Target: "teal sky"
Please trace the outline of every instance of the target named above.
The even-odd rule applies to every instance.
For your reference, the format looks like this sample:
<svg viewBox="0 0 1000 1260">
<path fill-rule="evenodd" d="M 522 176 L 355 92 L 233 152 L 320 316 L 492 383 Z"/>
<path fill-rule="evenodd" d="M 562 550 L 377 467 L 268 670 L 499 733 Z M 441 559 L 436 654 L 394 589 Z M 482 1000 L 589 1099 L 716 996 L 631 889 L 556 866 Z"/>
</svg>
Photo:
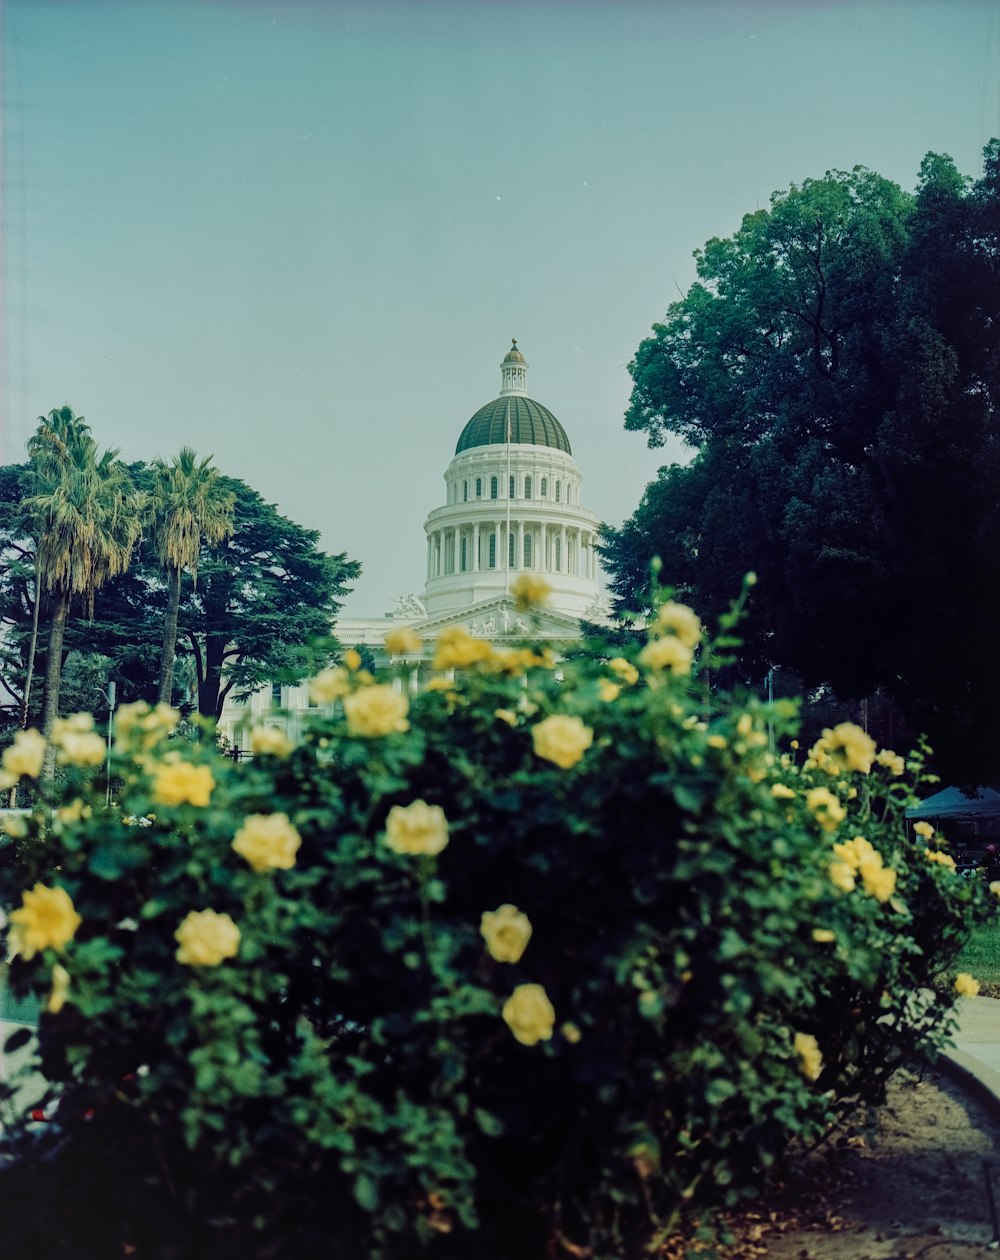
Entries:
<svg viewBox="0 0 1000 1260">
<path fill-rule="evenodd" d="M 0 458 L 19 462 L 38 415 L 66 402 L 88 418 L 99 444 L 117 446 L 127 460 L 171 455 L 190 444 L 365 566 L 347 612 L 381 614 L 394 596 L 424 585 L 424 516 L 443 501 L 442 475 L 466 419 L 500 390 L 499 362 L 515 335 L 529 363 L 529 393 L 563 420 L 584 475 L 584 504 L 615 525 L 634 510 L 646 483 L 678 450 L 651 452 L 621 425 L 630 387 L 627 366 L 639 342 L 693 277 L 692 252 L 713 235 L 728 235 L 775 190 L 835 168 L 865 165 L 911 189 L 926 151 L 949 152 L 967 174 L 980 172 L 982 145 L 1000 130 L 1000 3 L 994 0 L 608 2 L 461 0 L 348 3 L 3 0 L 3 405 Z"/>
</svg>

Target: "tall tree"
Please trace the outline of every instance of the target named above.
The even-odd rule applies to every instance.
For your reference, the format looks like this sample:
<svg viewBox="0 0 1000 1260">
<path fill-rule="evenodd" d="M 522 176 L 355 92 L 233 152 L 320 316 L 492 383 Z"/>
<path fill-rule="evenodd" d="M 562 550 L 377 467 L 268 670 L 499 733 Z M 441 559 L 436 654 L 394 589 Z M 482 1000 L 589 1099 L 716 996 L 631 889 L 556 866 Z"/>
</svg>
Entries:
<svg viewBox="0 0 1000 1260">
<path fill-rule="evenodd" d="M 210 455 L 198 462 L 195 451 L 185 446 L 170 465 L 159 459 L 152 465 L 148 503 L 152 545 L 159 563 L 167 576 L 167 605 L 164 621 L 158 700 L 169 705 L 172 693 L 182 575 L 188 568 L 196 588 L 202 544 L 217 545 L 233 533 L 234 492 L 224 486 L 217 468 L 212 467 Z"/>
<path fill-rule="evenodd" d="M 41 587 L 52 595 L 46 669 L 43 729 L 48 734 L 57 715 L 64 635 L 72 599 L 80 598 L 89 617 L 93 614 L 95 595 L 104 583 L 127 569 L 140 532 L 140 503 L 127 468 L 110 448 L 100 455 L 84 419 L 65 406 L 39 418 L 39 427 L 28 443 L 29 465 L 25 480 L 26 496 L 22 508 L 34 539 Z"/>
<path fill-rule="evenodd" d="M 222 487 L 235 496 L 233 533 L 222 541 L 204 547 L 198 587 L 185 594 L 179 614 L 179 638 L 185 640 L 194 656 L 198 676 L 199 712 L 216 719 L 228 694 L 250 691 L 267 681 L 297 682 L 327 665 L 339 647 L 331 634 L 334 618 L 349 585 L 360 574 L 360 565 L 342 554 L 327 554 L 319 548 L 319 533 L 293 523 L 242 481 L 221 477 Z"/>
<path fill-rule="evenodd" d="M 1000 143 L 990 142 L 983 177 L 972 185 L 945 156 L 927 155 L 914 195 L 868 171 L 835 172 L 774 195 L 769 208 L 747 216 L 732 239 L 710 241 L 698 255 L 698 280 L 640 346 L 630 369 L 635 383 L 625 427 L 645 431 L 652 446 L 677 433 L 697 451 L 691 463 L 664 471 L 629 523 L 604 533 L 604 554 L 619 608 L 627 608 L 645 582 L 653 549 L 662 556 L 664 581 L 679 581 L 706 617 L 723 610 L 747 569 L 760 578 L 745 630 L 747 670 L 786 664 L 812 685 L 829 684 L 846 699 L 885 686 L 917 729 L 927 729 L 947 771 L 961 777 L 996 777 L 999 768 L 989 750 L 1000 709 L 1000 664 L 991 639 L 1000 611 L 1000 436 L 997 413 L 1000 370 Z"/>
</svg>

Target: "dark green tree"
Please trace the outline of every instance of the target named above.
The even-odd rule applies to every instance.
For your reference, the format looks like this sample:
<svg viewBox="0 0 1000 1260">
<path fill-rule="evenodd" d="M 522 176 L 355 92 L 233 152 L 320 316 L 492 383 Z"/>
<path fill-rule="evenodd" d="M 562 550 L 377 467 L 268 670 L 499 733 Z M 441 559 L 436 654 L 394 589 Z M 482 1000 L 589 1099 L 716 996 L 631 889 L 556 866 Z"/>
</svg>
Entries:
<svg viewBox="0 0 1000 1260">
<path fill-rule="evenodd" d="M 677 585 L 708 618 L 723 611 L 746 570 L 760 578 L 744 629 L 743 667 L 752 675 L 775 663 L 795 670 L 810 687 L 829 685 L 844 698 L 866 696 L 881 686 L 897 701 L 912 725 L 929 733 L 946 772 L 967 779 L 996 778 L 1000 770 L 990 749 L 1000 707 L 1000 659 L 991 642 L 1000 609 L 1000 445 L 996 409 L 1000 379 L 1000 143 L 990 142 L 982 178 L 972 184 L 946 156 L 927 155 L 912 196 L 870 171 L 835 172 L 774 195 L 770 208 L 747 216 L 733 238 L 711 241 L 697 254 L 698 280 L 640 346 L 630 369 L 635 383 L 625 427 L 646 432 L 651 446 L 676 433 L 697 451 L 691 464 L 664 469 L 629 522 L 604 532 L 604 556 L 620 612 L 632 607 L 647 584 L 650 558 L 661 555 L 663 581 Z"/>
</svg>

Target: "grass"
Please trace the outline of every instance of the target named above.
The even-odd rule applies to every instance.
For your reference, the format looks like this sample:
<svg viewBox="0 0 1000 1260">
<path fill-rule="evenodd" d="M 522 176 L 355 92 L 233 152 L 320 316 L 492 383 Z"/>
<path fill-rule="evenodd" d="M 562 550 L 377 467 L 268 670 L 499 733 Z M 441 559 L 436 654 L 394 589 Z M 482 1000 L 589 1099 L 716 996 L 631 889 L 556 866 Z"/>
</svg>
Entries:
<svg viewBox="0 0 1000 1260">
<path fill-rule="evenodd" d="M 980 982 L 981 992 L 989 996 L 1000 997 L 1000 926 L 987 926 L 975 929 L 969 940 L 955 961 L 953 970 L 967 972 Z"/>
</svg>

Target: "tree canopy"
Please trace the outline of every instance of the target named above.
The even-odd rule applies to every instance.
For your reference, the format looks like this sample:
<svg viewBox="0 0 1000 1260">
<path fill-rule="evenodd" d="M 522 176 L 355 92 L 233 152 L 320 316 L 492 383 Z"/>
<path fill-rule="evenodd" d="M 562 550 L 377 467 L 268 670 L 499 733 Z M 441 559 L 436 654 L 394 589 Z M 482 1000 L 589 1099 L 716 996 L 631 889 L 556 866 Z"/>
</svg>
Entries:
<svg viewBox="0 0 1000 1260">
<path fill-rule="evenodd" d="M 678 586 L 708 618 L 726 607 L 747 570 L 760 578 L 745 627 L 744 668 L 787 665 L 811 685 L 828 684 L 846 699 L 886 688 L 913 726 L 927 731 L 946 772 L 969 779 L 998 777 L 992 746 L 1000 708 L 1000 657 L 992 646 L 1000 605 L 1000 440 L 996 413 L 1000 373 L 1000 141 L 986 146 L 983 177 L 972 182 L 945 155 L 927 154 L 914 194 L 863 168 L 829 174 L 774 194 L 769 208 L 747 215 L 733 238 L 711 240 L 696 254 L 698 279 L 636 351 L 626 428 L 645 432 L 652 447 L 677 434 L 697 451 L 691 463 L 662 469 L 630 521 L 604 531 L 604 557 L 620 613 L 640 604 L 654 554 L 663 558 L 662 580 Z"/>
</svg>

